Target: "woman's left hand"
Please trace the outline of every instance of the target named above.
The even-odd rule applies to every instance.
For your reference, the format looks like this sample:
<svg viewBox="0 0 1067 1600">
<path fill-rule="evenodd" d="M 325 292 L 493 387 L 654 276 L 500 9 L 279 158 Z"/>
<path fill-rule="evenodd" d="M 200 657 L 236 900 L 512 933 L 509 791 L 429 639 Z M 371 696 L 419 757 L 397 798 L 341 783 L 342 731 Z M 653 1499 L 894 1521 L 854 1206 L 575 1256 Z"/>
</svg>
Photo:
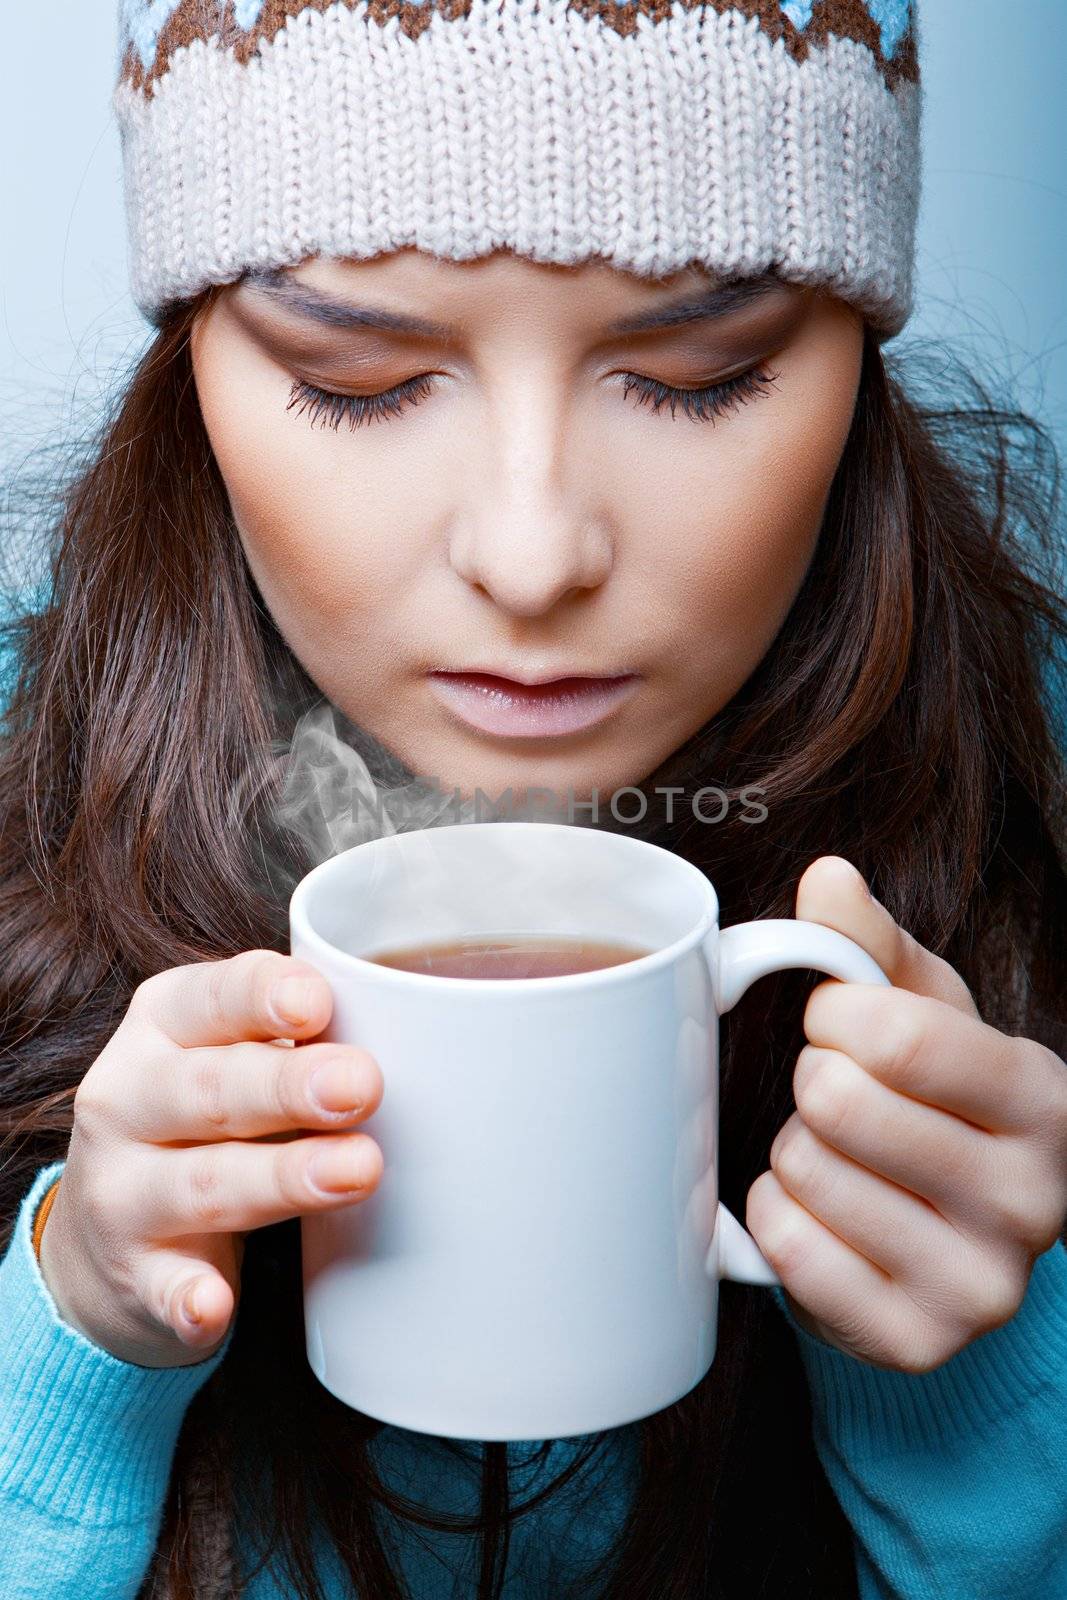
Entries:
<svg viewBox="0 0 1067 1600">
<path fill-rule="evenodd" d="M 827 980 L 814 987 L 804 1012 L 805 1045 L 793 1074 L 796 1110 L 774 1139 L 769 1166 L 748 1191 L 745 1223 L 780 1278 L 795 1320 L 826 1343 L 874 1365 L 915 1373 L 936 1369 L 976 1337 L 1011 1320 L 1024 1298 L 1034 1260 L 1059 1239 L 1067 1216 L 1067 1066 L 1054 1052 L 1029 1039 L 1005 1035 L 982 1021 L 965 982 L 945 960 L 919 945 L 869 893 L 861 875 L 840 856 L 813 861 L 799 882 L 795 915 L 836 929 L 861 945 L 878 963 L 894 987 Z"/>
</svg>

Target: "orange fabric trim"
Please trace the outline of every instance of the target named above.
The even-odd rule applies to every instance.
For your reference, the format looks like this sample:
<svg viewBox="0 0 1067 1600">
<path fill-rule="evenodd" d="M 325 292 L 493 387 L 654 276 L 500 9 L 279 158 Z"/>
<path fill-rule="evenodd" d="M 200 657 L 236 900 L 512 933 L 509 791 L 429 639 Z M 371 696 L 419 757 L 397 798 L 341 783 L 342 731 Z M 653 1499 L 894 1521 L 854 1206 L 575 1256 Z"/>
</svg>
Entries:
<svg viewBox="0 0 1067 1600">
<path fill-rule="evenodd" d="M 45 1224 L 61 1180 L 57 1178 L 44 1197 L 39 1206 L 37 1211 L 33 1229 L 32 1240 L 36 1257 L 40 1262 L 40 1248 Z"/>
</svg>

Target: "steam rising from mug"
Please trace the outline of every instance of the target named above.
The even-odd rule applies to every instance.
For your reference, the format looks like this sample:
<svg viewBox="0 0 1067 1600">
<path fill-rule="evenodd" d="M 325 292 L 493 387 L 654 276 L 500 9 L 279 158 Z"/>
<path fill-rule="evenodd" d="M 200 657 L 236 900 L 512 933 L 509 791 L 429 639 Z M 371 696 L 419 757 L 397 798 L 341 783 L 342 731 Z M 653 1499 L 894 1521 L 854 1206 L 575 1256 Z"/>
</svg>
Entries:
<svg viewBox="0 0 1067 1600">
<path fill-rule="evenodd" d="M 518 804 L 508 791 L 497 797 L 479 791 L 465 799 L 456 787 L 446 791 L 433 781 L 416 774 L 365 729 L 350 720 L 329 701 L 323 698 L 295 718 L 290 739 L 277 740 L 272 747 L 272 767 L 279 784 L 270 815 L 276 828 L 298 839 L 306 855 L 303 871 L 354 846 L 379 837 L 463 823 L 542 819 L 529 800 Z M 592 826 L 590 813 L 576 807 L 573 826 Z"/>
<path fill-rule="evenodd" d="M 473 819 L 474 801 L 462 802 L 412 772 L 364 729 L 350 722 L 325 699 L 298 718 L 288 746 L 284 783 L 273 813 L 276 824 L 301 838 L 316 864 L 351 847 L 376 837 Z"/>
</svg>

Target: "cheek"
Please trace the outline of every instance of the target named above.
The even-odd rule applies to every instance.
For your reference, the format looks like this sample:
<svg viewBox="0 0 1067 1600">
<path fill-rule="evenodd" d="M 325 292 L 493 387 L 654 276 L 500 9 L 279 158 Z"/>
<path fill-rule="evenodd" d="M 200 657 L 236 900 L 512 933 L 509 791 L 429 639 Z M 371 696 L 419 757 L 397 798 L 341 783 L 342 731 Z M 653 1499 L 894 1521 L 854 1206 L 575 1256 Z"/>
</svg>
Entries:
<svg viewBox="0 0 1067 1600">
<path fill-rule="evenodd" d="M 286 409 L 289 382 L 269 364 L 252 360 L 241 373 L 226 369 L 224 387 L 215 388 L 207 362 L 197 376 L 204 419 L 248 563 L 266 604 L 289 644 L 308 665 L 319 660 L 326 646 L 346 649 L 345 638 L 366 640 L 371 614 L 412 579 L 409 567 L 418 554 L 385 534 L 395 524 L 396 506 L 383 507 L 374 485 L 398 481 L 395 471 L 380 472 L 368 458 L 374 447 L 351 448 L 343 422 L 338 434 Z"/>
<path fill-rule="evenodd" d="M 707 429 L 706 444 L 694 446 L 681 430 L 668 443 L 664 472 L 632 472 L 627 501 L 636 527 L 658 527 L 662 535 L 647 547 L 655 555 L 646 590 L 663 627 L 699 642 L 694 667 L 729 664 L 736 688 L 769 646 L 788 613 L 814 555 L 825 507 L 850 426 L 859 365 L 847 361 L 830 372 L 795 370 L 766 398 L 757 399 Z"/>
<path fill-rule="evenodd" d="M 738 439 L 736 450 L 725 452 L 709 504 L 708 535 L 704 548 L 706 574 L 721 595 L 753 618 L 763 616 L 775 627 L 793 600 L 813 555 L 838 455 L 824 456 L 812 445 L 820 435 L 816 418 L 811 428 L 789 432 L 768 419 L 766 427 L 753 426 L 749 435 Z"/>
</svg>

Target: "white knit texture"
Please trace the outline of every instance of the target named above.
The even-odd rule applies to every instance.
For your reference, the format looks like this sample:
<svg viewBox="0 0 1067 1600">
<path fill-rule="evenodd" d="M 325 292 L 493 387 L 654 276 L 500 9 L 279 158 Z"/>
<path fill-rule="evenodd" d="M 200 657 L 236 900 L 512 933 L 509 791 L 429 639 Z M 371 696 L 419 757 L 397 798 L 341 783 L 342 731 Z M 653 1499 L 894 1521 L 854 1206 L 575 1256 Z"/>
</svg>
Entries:
<svg viewBox="0 0 1067 1600">
<path fill-rule="evenodd" d="M 556 0 L 535 7 L 474 0 L 469 15 L 450 21 L 436 12 L 417 40 L 368 18 L 365 5 L 301 10 L 243 66 L 215 39 L 178 48 L 148 95 L 121 81 L 113 96 L 124 158 L 132 293 L 153 322 L 165 304 L 258 267 L 291 265 L 312 256 L 363 258 L 409 246 L 461 261 L 506 247 L 537 261 L 572 264 L 595 256 L 642 276 L 666 276 L 693 261 L 717 274 L 758 273 L 774 262 L 790 281 L 823 285 L 860 308 L 884 339 L 899 331 L 911 311 L 914 240 L 920 189 L 920 87 L 902 78 L 891 92 L 868 48 L 835 36 L 801 62 L 740 12 L 676 8 L 660 23 L 638 12 L 636 33 L 627 37 Z"/>
</svg>

